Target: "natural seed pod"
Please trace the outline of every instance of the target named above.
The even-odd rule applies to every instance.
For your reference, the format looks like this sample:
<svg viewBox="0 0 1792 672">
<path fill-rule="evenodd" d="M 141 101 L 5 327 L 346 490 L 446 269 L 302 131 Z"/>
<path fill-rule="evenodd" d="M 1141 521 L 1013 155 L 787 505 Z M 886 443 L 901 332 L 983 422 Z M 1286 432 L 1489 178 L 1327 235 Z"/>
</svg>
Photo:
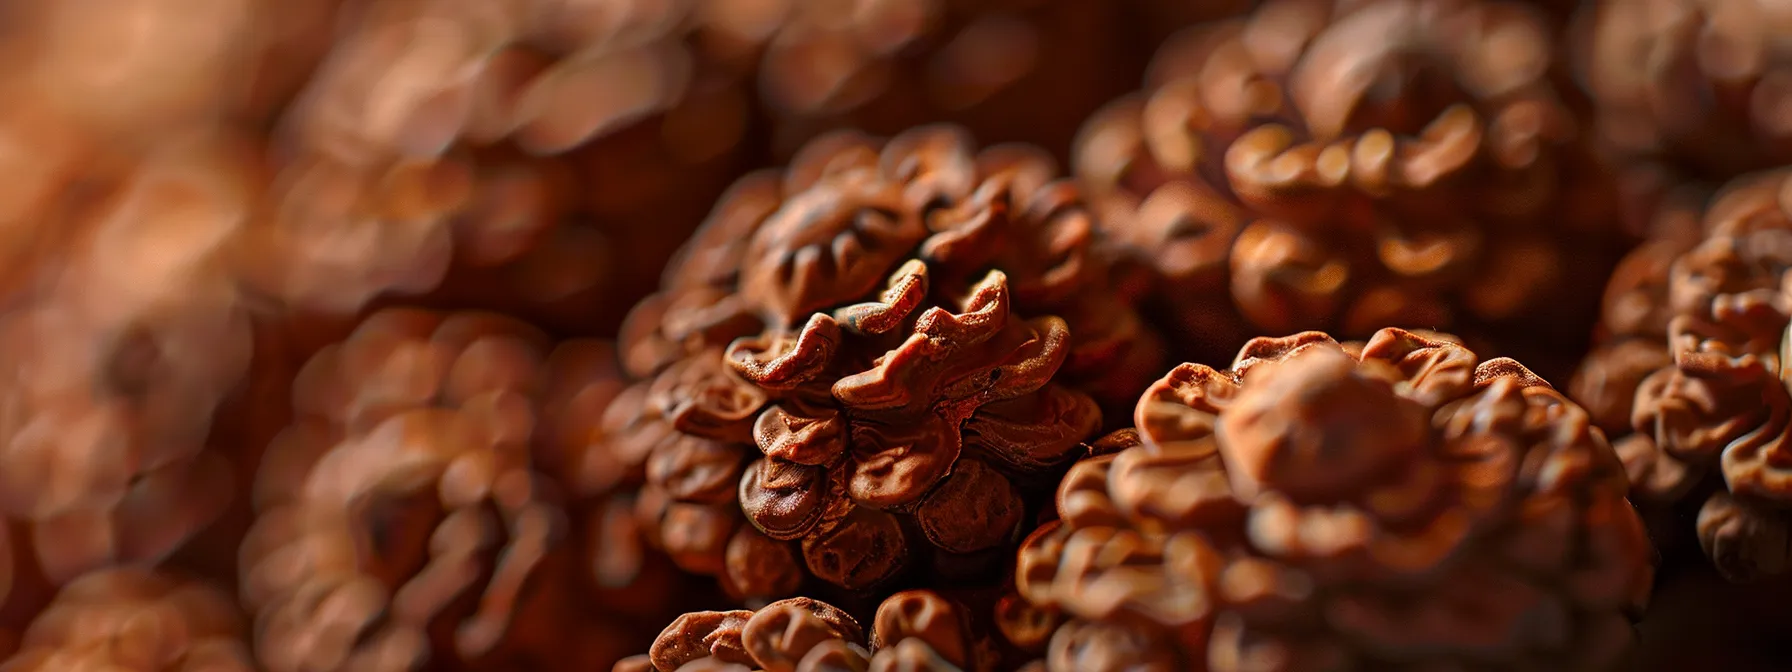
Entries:
<svg viewBox="0 0 1792 672">
<path fill-rule="evenodd" d="M 828 604 L 801 597 L 774 602 L 756 611 L 698 612 L 682 615 L 662 632 L 647 655 L 623 661 L 614 668 L 616 672 L 727 669 L 772 672 L 820 672 L 828 670 L 943 672 L 981 672 L 991 669 L 991 661 L 979 646 L 962 607 L 929 590 L 911 590 L 892 595 L 877 608 L 870 633 L 847 613 Z"/>
<path fill-rule="evenodd" d="M 1775 172 L 1741 177 L 1706 208 L 1701 238 L 1680 246 L 1661 285 L 1666 331 L 1657 341 L 1669 360 L 1637 384 L 1630 421 L 1637 434 L 1624 440 L 1625 458 L 1638 499 L 1655 505 L 1699 506 L 1696 527 L 1700 543 L 1722 574 L 1736 581 L 1784 573 L 1787 556 L 1780 541 L 1792 520 L 1784 511 L 1792 490 L 1778 472 L 1787 441 L 1792 405 L 1783 371 L 1785 335 L 1792 311 L 1786 267 L 1792 263 L 1792 221 L 1779 201 L 1790 176 Z"/>
<path fill-rule="evenodd" d="M 1136 414 L 1140 444 L 1079 462 L 1058 490 L 1060 520 L 1035 531 L 1020 551 L 1016 580 L 1021 597 L 1071 619 L 1053 634 L 1043 663 L 1047 670 L 1127 669 L 1142 662 L 1153 669 L 1282 670 L 1449 666 L 1483 669 L 1611 669 L 1632 637 L 1628 622 L 1646 602 L 1652 573 L 1647 537 L 1627 501 L 1621 463 L 1585 414 L 1512 359 L 1482 360 L 1458 345 L 1388 328 L 1357 348 L 1345 348 L 1319 332 L 1252 340 L 1227 371 L 1184 363 L 1142 396 Z"/>
<path fill-rule="evenodd" d="M 1050 160 L 1028 148 L 1004 146 L 975 153 L 962 131 L 931 126 L 883 142 L 845 132 L 821 138 L 804 150 L 782 178 L 754 174 L 735 187 L 666 278 L 662 293 L 639 307 L 623 340 L 625 361 L 652 378 L 636 385 L 645 413 L 619 413 L 613 453 L 644 459 L 649 484 L 671 500 L 649 512 L 672 556 L 689 570 L 721 573 L 737 511 L 763 536 L 798 546 L 808 572 L 835 586 L 861 591 L 894 576 L 919 552 L 971 557 L 1010 543 L 1025 513 L 1024 493 L 1070 458 L 1101 417 L 1084 389 L 1114 401 L 1135 394 L 1159 347 L 1122 299 L 1102 289 L 1108 270 L 1096 247 L 1100 242 L 1068 183 L 1052 179 Z M 717 489 L 732 474 L 730 490 Z"/>
<path fill-rule="evenodd" d="M 1650 511 L 1658 544 L 1671 554 L 1695 533 L 1724 576 L 1739 580 L 1779 573 L 1784 553 L 1774 549 L 1779 508 L 1771 476 L 1772 457 L 1785 432 L 1775 410 L 1787 395 L 1779 375 L 1783 331 L 1789 319 L 1782 271 L 1788 218 L 1779 202 L 1788 180 L 1784 172 L 1750 174 L 1733 180 L 1707 202 L 1696 190 L 1663 203 L 1655 237 L 1628 257 L 1610 281 L 1601 329 L 1608 341 L 1588 357 L 1574 383 L 1575 396 L 1595 413 L 1596 420 L 1618 439 L 1615 444 L 1629 471 L 1635 499 Z M 1699 522 L 1690 529 L 1683 521 L 1696 518 Z"/>
<path fill-rule="evenodd" d="M 344 31 L 284 118 L 268 211 L 243 246 L 242 272 L 258 290 L 305 308 L 351 312 L 382 293 L 423 294 L 446 282 L 433 299 L 444 304 L 518 310 L 561 329 L 611 331 L 629 301 L 651 289 L 653 275 L 725 181 L 745 127 L 746 95 L 725 76 L 699 73 L 682 38 L 683 3 L 635 2 L 601 4 L 554 1 L 496 5 L 450 0 L 380 0 L 341 14 Z"/>
<path fill-rule="evenodd" d="M 1279 0 L 1263 3 L 1250 17 L 1192 29 L 1160 48 L 1143 91 L 1110 104 L 1084 127 L 1073 154 L 1076 170 L 1101 221 L 1157 279 L 1157 293 L 1197 357 L 1223 357 L 1252 332 L 1321 329 L 1358 339 L 1385 325 L 1485 332 L 1506 349 L 1583 337 L 1587 326 L 1573 323 L 1595 305 L 1567 258 L 1596 278 L 1619 239 L 1616 190 L 1593 160 L 1564 92 L 1552 76 L 1556 52 L 1547 21 L 1524 4 L 1477 0 Z"/>
</svg>

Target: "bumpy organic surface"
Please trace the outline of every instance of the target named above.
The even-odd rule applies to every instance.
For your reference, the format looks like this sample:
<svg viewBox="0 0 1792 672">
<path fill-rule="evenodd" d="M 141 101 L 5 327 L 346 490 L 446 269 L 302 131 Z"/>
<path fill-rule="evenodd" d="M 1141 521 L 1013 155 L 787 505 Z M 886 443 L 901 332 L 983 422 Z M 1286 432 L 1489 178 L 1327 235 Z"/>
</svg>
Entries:
<svg viewBox="0 0 1792 672">
<path fill-rule="evenodd" d="M 1626 501 L 1623 466 L 1585 413 L 1511 359 L 1481 360 L 1460 346 L 1389 328 L 1363 344 L 1342 346 L 1320 333 L 1252 340 L 1227 371 L 1185 363 L 1160 380 L 1138 403 L 1135 445 L 1077 463 L 1059 488 L 1059 520 L 1032 534 L 1019 554 L 1018 594 L 1063 625 L 1008 629 L 1044 655 L 1047 670 L 1190 669 L 1217 670 L 1423 669 L 1580 670 L 1611 668 L 1633 636 L 1627 618 L 1641 609 L 1649 591 L 1651 551 L 1637 516 Z"/>
<path fill-rule="evenodd" d="M 678 595 L 659 585 L 647 600 L 617 592 L 640 578 L 649 564 L 630 520 L 627 493 L 608 490 L 622 480 L 593 444 L 598 412 L 620 387 L 608 346 L 575 340 L 555 346 L 534 327 L 493 314 L 388 309 L 368 318 L 347 340 L 319 351 L 299 374 L 294 391 L 295 421 L 269 448 L 254 495 L 259 515 L 242 548 L 242 596 L 255 615 L 255 649 L 262 665 L 275 672 L 321 670 L 410 670 L 428 660 L 434 666 L 520 665 L 528 669 L 584 669 L 618 658 L 642 614 L 650 618 Z M 558 489 L 595 503 L 568 511 Z M 578 589 L 586 584 L 601 590 L 581 599 Z M 616 620 L 594 625 L 590 613 Z"/>
<path fill-rule="evenodd" d="M 681 616 L 660 634 L 649 654 L 627 659 L 615 666 L 616 672 L 673 672 L 679 670 L 715 670 L 813 672 L 856 670 L 931 672 L 983 671 L 992 668 L 987 645 L 973 634 L 966 608 L 927 590 L 913 590 L 894 594 L 879 604 L 869 631 L 843 610 L 822 602 L 802 597 L 777 601 L 757 610 L 693 612 Z"/>
<path fill-rule="evenodd" d="M 650 492 L 663 492 L 666 504 L 653 510 L 669 553 L 688 569 L 732 577 L 747 572 L 786 586 L 797 578 L 771 569 L 796 557 L 823 582 L 857 590 L 890 578 L 918 553 L 960 557 L 992 551 L 1013 539 L 1024 513 L 1023 492 L 1074 456 L 1080 441 L 1100 425 L 1100 411 L 1083 389 L 1111 401 L 1137 394 L 1157 356 L 1157 344 L 1111 285 L 1093 226 L 1068 183 L 1053 179 L 1050 159 L 1026 147 L 1002 146 L 974 153 L 966 135 L 951 127 L 928 127 L 883 142 L 854 134 L 833 134 L 808 145 L 782 177 L 759 173 L 738 183 L 669 272 L 661 292 L 637 308 L 623 337 L 624 365 L 645 378 L 626 397 L 644 411 L 611 413 L 614 454 L 645 460 Z M 741 511 L 752 541 L 734 539 Z"/>
<path fill-rule="evenodd" d="M 89 574 L 66 585 L 48 609 L 38 616 L 24 636 L 20 652 L 0 665 L 5 672 L 249 672 L 255 671 L 245 639 L 241 615 L 228 593 L 206 584 L 139 569 L 109 569 Z"/>
<path fill-rule="evenodd" d="M 1792 51 L 1781 38 L 1792 26 L 1792 9 L 1775 0 L 1601 0 L 1587 9 L 1590 33 L 1580 66 L 1595 99 L 1600 139 L 1628 158 L 1661 161 L 1707 179 L 1722 181 L 1749 171 L 1775 167 L 1792 160 L 1792 125 L 1788 125 L 1788 110 L 1792 110 Z"/>
<path fill-rule="evenodd" d="M 1792 413 L 1783 366 L 1786 330 L 1792 310 L 1786 269 L 1792 266 L 1792 221 L 1783 204 L 1792 175 L 1775 172 L 1740 177 L 1705 209 L 1701 235 L 1686 241 L 1668 241 L 1638 251 L 1626 266 L 1649 269 L 1647 273 L 1614 277 L 1613 291 L 1648 292 L 1655 309 L 1633 330 L 1637 353 L 1653 350 L 1644 361 L 1633 362 L 1624 378 L 1634 392 L 1629 421 L 1636 433 L 1617 443 L 1633 481 L 1633 496 L 1643 503 L 1672 505 L 1690 518 L 1695 507 L 1698 539 L 1721 573 L 1736 580 L 1783 573 L 1789 558 L 1785 539 L 1792 521 L 1786 510 L 1792 502 L 1792 482 L 1785 477 L 1788 461 L 1788 420 Z M 1583 395 L 1603 399 L 1618 399 L 1626 387 L 1584 383 Z M 1589 360 L 1582 377 L 1595 378 L 1618 368 L 1611 357 Z"/>
<path fill-rule="evenodd" d="M 1116 101 L 1088 122 L 1075 148 L 1075 168 L 1101 221 L 1158 280 L 1159 294 L 1201 356 L 1225 356 L 1251 333 L 1321 329 L 1361 338 L 1383 326 L 1512 331 L 1511 341 L 1582 338 L 1597 297 L 1583 288 L 1596 283 L 1616 229 L 1614 191 L 1597 169 L 1554 73 L 1555 48 L 1546 19 L 1526 4 L 1472 0 L 1277 0 L 1262 5 L 1249 17 L 1189 30 L 1160 49 L 1143 92 Z"/>
</svg>

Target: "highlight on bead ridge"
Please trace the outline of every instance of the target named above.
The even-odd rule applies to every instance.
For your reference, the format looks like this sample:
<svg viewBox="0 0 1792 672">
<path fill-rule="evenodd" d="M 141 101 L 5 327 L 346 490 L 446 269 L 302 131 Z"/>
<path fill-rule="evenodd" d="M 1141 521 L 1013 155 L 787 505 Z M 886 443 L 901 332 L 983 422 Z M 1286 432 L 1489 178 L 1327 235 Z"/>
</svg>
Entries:
<svg viewBox="0 0 1792 672">
<path fill-rule="evenodd" d="M 1144 394 L 1134 415 L 1137 431 L 1071 468 L 1056 494 L 1060 519 L 1033 532 L 1018 554 L 1017 593 L 1055 627 L 1015 628 L 1050 670 L 1125 669 L 1135 661 L 1159 669 L 1248 670 L 1370 668 L 1408 664 L 1538 670 L 1609 669 L 1621 659 L 1650 590 L 1653 558 L 1642 525 L 1627 501 L 1623 466 L 1585 413 L 1512 359 L 1482 360 L 1460 345 L 1388 328 L 1364 343 L 1339 343 L 1318 332 L 1251 340 L 1225 371 L 1194 363 L 1177 366 Z"/>
<path fill-rule="evenodd" d="M 847 590 L 871 589 L 904 571 L 983 572 L 1015 540 L 1028 509 L 1023 492 L 1040 489 L 1102 422 L 1097 395 L 1114 402 L 1140 390 L 1161 346 L 1120 294 L 1102 290 L 1107 269 L 1097 232 L 1068 181 L 1054 177 L 1051 158 L 1031 147 L 1002 145 L 978 151 L 962 129 L 935 125 L 882 140 L 854 133 L 828 135 L 806 146 L 782 176 L 761 172 L 736 184 L 669 271 L 661 292 L 637 307 L 621 339 L 625 361 L 640 378 L 627 403 L 642 405 L 610 432 L 619 453 L 644 461 L 650 487 L 666 502 L 658 515 L 660 543 L 687 570 L 718 575 L 740 595 L 778 598 L 809 576 Z"/>
</svg>

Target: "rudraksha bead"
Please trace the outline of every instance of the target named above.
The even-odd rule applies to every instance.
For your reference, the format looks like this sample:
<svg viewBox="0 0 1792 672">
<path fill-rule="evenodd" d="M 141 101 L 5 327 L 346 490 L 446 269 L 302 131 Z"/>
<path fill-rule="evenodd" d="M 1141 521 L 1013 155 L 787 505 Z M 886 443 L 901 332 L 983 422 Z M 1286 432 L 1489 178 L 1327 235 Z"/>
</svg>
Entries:
<svg viewBox="0 0 1792 672">
<path fill-rule="evenodd" d="M 660 2 L 583 3 L 554 0 L 494 4 L 461 0 L 379 0 L 336 13 L 341 33 L 282 118 L 266 215 L 245 241 L 243 271 L 257 290 L 306 308 L 351 311 L 383 293 L 419 294 L 440 288 L 442 303 L 519 310 L 579 331 L 610 330 L 632 300 L 650 290 L 659 266 L 697 222 L 707 201 L 724 186 L 749 115 L 746 93 L 725 74 L 701 72 L 683 41 L 684 11 Z"/>
<path fill-rule="evenodd" d="M 1639 504 L 1665 506 L 1663 521 L 1695 517 L 1698 540 L 1720 572 L 1735 581 L 1785 573 L 1790 557 L 1782 540 L 1792 527 L 1792 485 L 1780 473 L 1787 454 L 1792 403 L 1783 371 L 1785 335 L 1792 309 L 1786 270 L 1792 263 L 1792 219 L 1782 202 L 1792 174 L 1777 171 L 1746 176 L 1732 182 L 1705 210 L 1702 229 L 1691 242 L 1666 242 L 1675 253 L 1662 269 L 1666 253 L 1644 248 L 1636 256 L 1654 267 L 1655 307 L 1651 320 L 1655 345 L 1665 361 L 1636 385 L 1630 421 L 1636 433 L 1619 441 Z M 1604 365 L 1597 360 L 1588 362 L 1589 371 Z M 1614 277 L 1614 289 L 1629 279 Z"/>
<path fill-rule="evenodd" d="M 648 655 L 631 658 L 617 665 L 616 672 L 640 671 L 715 670 L 814 672 L 850 670 L 933 672 L 981 672 L 993 669 L 994 662 L 987 642 L 975 636 L 964 607 L 928 590 L 911 590 L 890 595 L 877 609 L 869 632 L 846 611 L 803 596 L 774 602 L 756 611 L 696 612 L 683 615 L 662 631 Z"/>
<path fill-rule="evenodd" d="M 915 557 L 984 555 L 1013 540 L 1024 514 L 1024 493 L 1042 486 L 1101 422 L 1097 404 L 1080 389 L 1112 401 L 1136 395 L 1158 354 L 1158 343 L 1110 286 L 1101 241 L 1067 181 L 1053 179 L 1051 160 L 1026 146 L 999 146 L 976 153 L 962 130 L 931 126 L 882 141 L 851 133 L 824 136 L 802 151 L 783 177 L 758 173 L 737 184 L 666 276 L 661 293 L 639 306 L 623 336 L 624 359 L 633 374 L 648 375 L 628 398 L 642 411 L 619 413 L 609 435 L 646 465 L 649 490 L 664 493 L 664 502 L 645 510 L 670 554 L 689 570 L 730 573 L 727 548 L 748 544 L 801 558 L 809 573 L 835 586 L 859 591 L 891 578 Z M 760 539 L 733 541 L 741 512 Z"/>
<path fill-rule="evenodd" d="M 1650 591 L 1652 553 L 1638 517 L 1626 500 L 1623 465 L 1584 412 L 1512 359 L 1482 360 L 1461 346 L 1388 328 L 1358 347 L 1346 347 L 1317 332 L 1252 340 L 1226 371 L 1185 363 L 1161 379 L 1138 403 L 1138 445 L 1077 463 L 1057 493 L 1061 520 L 1038 529 L 1021 548 L 1016 578 L 1019 595 L 1065 620 L 1045 644 L 1044 668 L 1054 671 L 1124 669 L 1293 670 L 1455 667 L 1510 670 L 1610 669 L 1633 638 L 1628 618 L 1640 611 Z"/>
<path fill-rule="evenodd" d="M 1616 184 L 1598 164 L 1558 76 L 1550 22 L 1524 3 L 1472 0 L 1273 0 L 1244 18 L 1191 29 L 1160 48 L 1142 92 L 1117 100 L 1089 120 L 1074 150 L 1075 169 L 1100 220 L 1158 280 L 1158 296 L 1194 357 L 1225 357 L 1251 333 L 1320 329 L 1357 339 L 1385 326 L 1447 329 L 1539 358 L 1585 337 L 1598 296 L 1591 291 L 1622 243 Z"/>
</svg>

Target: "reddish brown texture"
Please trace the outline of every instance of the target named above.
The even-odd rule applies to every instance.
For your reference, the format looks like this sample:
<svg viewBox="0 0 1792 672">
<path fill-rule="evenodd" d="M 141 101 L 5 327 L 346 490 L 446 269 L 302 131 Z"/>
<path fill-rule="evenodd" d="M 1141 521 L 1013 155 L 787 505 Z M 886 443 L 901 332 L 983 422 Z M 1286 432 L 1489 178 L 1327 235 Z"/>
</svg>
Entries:
<svg viewBox="0 0 1792 672">
<path fill-rule="evenodd" d="M 731 566 L 728 582 L 738 588 L 767 587 L 795 588 L 783 580 L 757 581 L 747 575 L 787 574 L 771 567 L 753 567 L 776 554 L 769 546 L 763 551 L 772 555 L 729 556 L 728 549 L 740 518 L 734 499 L 743 467 L 750 458 L 749 435 L 753 416 L 764 402 L 765 394 L 739 380 L 723 364 L 717 349 L 707 355 L 678 360 L 657 377 L 634 384 L 603 414 L 605 453 L 615 456 L 619 468 L 635 472 L 646 485 L 636 516 L 652 538 L 684 571 L 714 575 Z M 782 596 L 774 593 L 753 596 Z"/>
<path fill-rule="evenodd" d="M 492 6 L 460 0 L 379 0 L 333 14 L 344 28 L 324 55 L 300 38 L 324 10 L 296 16 L 290 55 L 322 58 L 285 115 L 270 204 L 244 243 L 244 271 L 258 289 L 302 305 L 351 310 L 383 292 L 418 294 L 437 288 L 441 305 L 517 310 L 557 328 L 612 330 L 621 305 L 651 289 L 651 278 L 727 180 L 761 111 L 777 119 L 774 142 L 784 155 L 807 139 L 847 123 L 886 133 L 937 120 L 956 120 L 995 140 L 1030 140 L 1061 150 L 1078 122 L 1138 69 L 1119 44 L 1118 13 L 1105 2 L 762 3 L 715 0 L 698 3 L 639 1 L 595 4 L 549 0 Z M 495 147 L 569 158 L 583 203 L 540 203 L 506 185 L 484 186 L 483 174 L 506 168 L 482 157 Z M 487 259 L 486 247 L 514 250 Z"/>
<path fill-rule="evenodd" d="M 1784 573 L 1788 557 L 1785 540 L 1789 523 L 1783 508 L 1792 488 L 1784 475 L 1792 403 L 1781 375 L 1785 309 L 1769 308 L 1762 320 L 1776 326 L 1753 333 L 1735 314 L 1720 314 L 1718 322 L 1684 316 L 1670 326 L 1669 347 L 1675 361 L 1645 378 L 1638 390 L 1632 421 L 1640 434 L 1627 462 L 1640 498 L 1664 502 L 1705 496 L 1701 485 L 1721 476 L 1724 489 L 1708 496 L 1698 514 L 1697 529 L 1700 542 L 1724 576 L 1737 581 Z"/>
<path fill-rule="evenodd" d="M 683 9 L 656 2 L 578 3 L 555 0 L 497 5 L 449 0 L 379 0 L 337 13 L 335 41 L 282 118 L 268 202 L 242 247 L 244 273 L 258 290 L 300 306 L 350 312 L 385 292 L 417 295 L 435 290 L 431 302 L 517 311 L 554 328 L 584 332 L 613 330 L 627 302 L 647 292 L 660 264 L 701 216 L 701 205 L 724 185 L 750 114 L 745 93 L 724 74 L 699 72 L 682 40 Z"/>
<path fill-rule="evenodd" d="M 294 381 L 295 421 L 268 447 L 254 492 L 258 517 L 242 546 L 241 596 L 255 615 L 256 655 L 268 670 L 402 670 L 428 661 L 444 669 L 521 665 L 536 669 L 578 669 L 612 662 L 631 646 L 631 617 L 656 614 L 672 590 L 638 539 L 628 490 L 620 490 L 596 439 L 598 414 L 622 387 L 610 346 L 593 340 L 554 343 L 534 327 L 496 314 L 387 309 L 370 316 L 346 339 L 315 354 Z"/>
<path fill-rule="evenodd" d="M 756 227 L 743 254 L 752 262 L 741 275 L 741 301 L 769 329 L 748 347 L 735 347 L 737 363 L 748 352 L 791 365 L 799 363 L 780 348 L 795 348 L 805 333 L 821 334 L 828 326 L 805 324 L 819 318 L 868 338 L 907 328 L 902 320 L 922 320 L 933 304 L 1000 311 L 966 324 L 971 330 L 1007 312 L 1004 301 L 1027 317 L 1055 313 L 1074 331 L 1065 363 L 1074 384 L 1119 398 L 1136 390 L 1156 353 L 1154 340 L 1121 298 L 1112 295 L 1099 235 L 1071 185 L 1055 177 L 1052 161 L 1026 146 L 1001 145 L 978 152 L 960 129 L 936 126 L 913 130 L 884 142 L 853 134 L 836 134 L 811 143 L 787 171 L 785 204 Z M 758 375 L 786 375 L 764 366 L 771 361 L 746 365 Z M 912 256 L 927 264 L 917 271 L 901 263 Z M 881 193 L 882 203 L 853 201 L 871 193 Z M 897 236 L 887 240 L 878 237 L 882 226 Z"/>
<path fill-rule="evenodd" d="M 1785 564 L 1783 502 L 1791 491 L 1782 476 L 1787 417 L 1792 408 L 1781 373 L 1782 351 L 1789 314 L 1785 268 L 1792 262 L 1792 222 L 1781 203 L 1789 180 L 1783 171 L 1746 175 L 1729 183 L 1701 208 L 1697 201 L 1669 203 L 1662 213 L 1683 222 L 1657 228 L 1657 237 L 1627 258 L 1609 284 L 1602 326 L 1609 340 L 1584 363 L 1573 389 L 1614 436 L 1636 431 L 1616 443 L 1629 471 L 1635 498 L 1658 512 L 1658 524 L 1680 528 L 1695 515 L 1698 540 L 1724 575 L 1740 580 L 1782 573 Z M 1663 528 L 1661 545 L 1673 547 L 1680 530 Z"/>
<path fill-rule="evenodd" d="M 25 631 L 20 651 L 0 664 L 6 672 L 160 672 L 165 671 L 250 672 L 255 669 L 245 637 L 242 617 L 230 594 L 206 583 L 143 569 L 112 568 L 85 575 L 65 586 L 48 608 Z"/>
<path fill-rule="evenodd" d="M 696 612 L 681 616 L 662 632 L 648 655 L 626 660 L 616 666 L 615 672 L 736 669 L 751 672 L 821 672 L 834 670 L 936 672 L 984 672 L 994 664 L 973 631 L 963 606 L 927 590 L 911 590 L 892 595 L 877 607 L 869 632 L 846 612 L 828 604 L 802 597 L 776 601 L 756 611 Z"/>
<path fill-rule="evenodd" d="M 1070 458 L 1101 420 L 1095 404 L 1081 389 L 1113 402 L 1137 393 L 1159 347 L 1123 298 L 1112 293 L 1099 236 L 1069 183 L 1054 178 L 1051 161 L 1030 147 L 1000 146 L 975 152 L 962 130 L 928 126 L 883 142 L 850 132 L 821 137 L 802 151 L 784 174 L 756 173 L 737 183 L 668 271 L 660 292 L 636 308 L 620 340 L 625 367 L 641 379 L 605 420 L 613 454 L 642 469 L 651 499 L 640 510 L 654 537 L 685 570 L 721 575 L 732 590 L 793 587 L 798 577 L 780 566 L 795 552 L 809 574 L 836 586 L 861 591 L 893 577 L 919 553 L 950 566 L 1013 541 L 1025 513 L 1025 495 Z M 758 536 L 740 538 L 741 513 Z"/>
<path fill-rule="evenodd" d="M 1524 4 L 1473 0 L 1282 0 L 1264 3 L 1251 16 L 1188 30 L 1160 48 L 1142 92 L 1116 101 L 1089 120 L 1075 148 L 1075 167 L 1100 220 L 1156 278 L 1157 294 L 1195 357 L 1223 357 L 1253 331 L 1328 330 L 1360 338 L 1386 325 L 1486 332 L 1506 351 L 1581 338 L 1596 296 L 1580 290 L 1598 276 L 1620 234 L 1615 186 L 1593 160 L 1565 92 L 1553 77 L 1557 50 L 1546 19 Z"/>
<path fill-rule="evenodd" d="M 704 348 L 727 343 L 760 330 L 763 326 L 751 315 L 743 299 L 735 292 L 747 245 L 758 225 L 780 207 L 783 196 L 779 172 L 766 169 L 743 176 L 722 195 L 703 224 L 680 249 L 663 272 L 660 289 L 633 307 L 617 338 L 624 370 L 637 379 L 649 378 L 673 363 Z"/>
<path fill-rule="evenodd" d="M 1157 669 L 1264 670 L 1455 666 L 1477 669 L 1608 669 L 1618 663 L 1632 635 L 1627 621 L 1647 600 L 1652 571 L 1648 539 L 1627 501 L 1623 465 L 1585 413 L 1511 359 L 1483 360 L 1461 346 L 1391 328 L 1350 349 L 1317 332 L 1251 341 L 1226 371 L 1185 363 L 1160 380 L 1138 403 L 1138 444 L 1078 463 L 1059 487 L 1060 520 L 1035 531 L 1022 548 L 1016 577 L 1019 594 L 1036 607 L 1070 619 L 1056 629 L 1042 653 L 1048 670 Z"/>
</svg>

